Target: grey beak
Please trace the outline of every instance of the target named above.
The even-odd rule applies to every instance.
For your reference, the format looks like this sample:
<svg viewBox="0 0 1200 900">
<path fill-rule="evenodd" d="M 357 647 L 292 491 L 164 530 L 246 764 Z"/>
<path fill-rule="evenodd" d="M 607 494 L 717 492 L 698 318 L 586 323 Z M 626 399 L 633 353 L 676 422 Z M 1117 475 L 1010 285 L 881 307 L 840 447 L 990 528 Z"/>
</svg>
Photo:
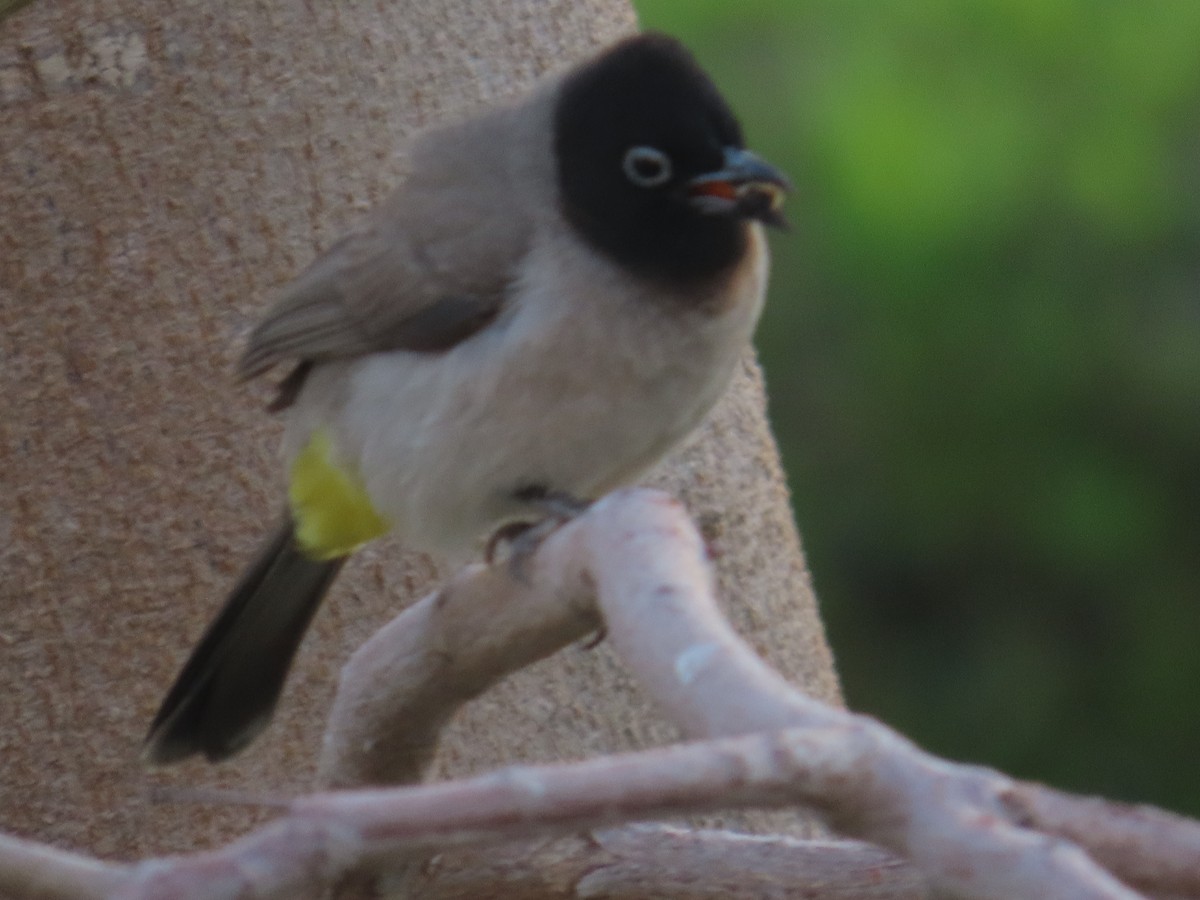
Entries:
<svg viewBox="0 0 1200 900">
<path fill-rule="evenodd" d="M 741 148 L 727 147 L 723 152 L 722 169 L 696 177 L 687 183 L 687 194 L 694 207 L 707 214 L 728 215 L 759 220 L 768 225 L 781 228 L 789 227 L 781 211 L 786 194 L 792 188 L 789 180 L 776 168 L 749 151 Z"/>
</svg>

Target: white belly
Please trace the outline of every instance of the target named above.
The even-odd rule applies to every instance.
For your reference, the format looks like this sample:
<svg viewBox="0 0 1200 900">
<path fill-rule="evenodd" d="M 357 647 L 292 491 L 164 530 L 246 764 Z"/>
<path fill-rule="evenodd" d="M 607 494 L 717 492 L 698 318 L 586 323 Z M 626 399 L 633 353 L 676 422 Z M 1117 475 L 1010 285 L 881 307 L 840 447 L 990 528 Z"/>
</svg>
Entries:
<svg viewBox="0 0 1200 900">
<path fill-rule="evenodd" d="M 535 246 L 513 291 L 519 298 L 496 323 L 444 354 L 387 353 L 316 367 L 290 417 L 286 448 L 290 458 L 316 426 L 329 429 L 341 463 L 357 470 L 373 502 L 406 546 L 461 559 L 498 525 L 530 513 L 513 496 L 514 490 L 537 485 L 588 500 L 637 477 L 694 429 L 723 392 L 751 334 L 760 310 L 766 271 L 765 241 L 755 226 L 751 257 L 730 283 L 738 298 L 721 311 L 695 309 L 673 298 L 630 295 L 623 277 L 606 262 L 584 254 L 573 240 L 558 239 Z"/>
</svg>

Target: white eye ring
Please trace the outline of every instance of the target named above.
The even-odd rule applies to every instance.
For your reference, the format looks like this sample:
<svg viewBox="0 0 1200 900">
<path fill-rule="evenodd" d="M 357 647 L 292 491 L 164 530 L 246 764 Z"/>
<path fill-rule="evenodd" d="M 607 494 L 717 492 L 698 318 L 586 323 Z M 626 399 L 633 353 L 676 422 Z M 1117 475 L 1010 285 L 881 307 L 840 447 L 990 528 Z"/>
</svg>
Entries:
<svg viewBox="0 0 1200 900">
<path fill-rule="evenodd" d="M 637 186 L 648 188 L 660 186 L 670 180 L 673 174 L 671 162 L 667 155 L 654 147 L 646 146 L 636 146 L 629 149 L 625 154 L 622 165 L 626 177 Z"/>
</svg>

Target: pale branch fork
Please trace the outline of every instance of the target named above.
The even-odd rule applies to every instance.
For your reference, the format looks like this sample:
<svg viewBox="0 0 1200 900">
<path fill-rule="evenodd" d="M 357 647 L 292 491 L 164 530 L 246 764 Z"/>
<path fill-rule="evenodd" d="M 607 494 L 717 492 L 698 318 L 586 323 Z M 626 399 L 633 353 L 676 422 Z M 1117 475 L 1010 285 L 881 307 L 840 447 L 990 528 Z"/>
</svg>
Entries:
<svg viewBox="0 0 1200 900">
<path fill-rule="evenodd" d="M 796 897 L 817 895 L 841 900 L 928 897 L 1130 900 L 1140 897 L 1200 898 L 1200 823 L 1154 809 L 1075 797 L 986 769 L 939 760 L 873 719 L 818 703 L 782 680 L 735 634 L 719 611 L 703 542 L 681 506 L 661 492 L 635 489 L 615 493 L 549 536 L 527 563 L 527 577 L 516 579 L 505 566 L 471 567 L 401 614 L 363 645 L 344 668 L 323 747 L 320 778 L 334 790 L 291 799 L 276 821 L 219 850 L 125 865 L 104 863 L 12 838 L 0 838 L 0 892 L 23 898 L 265 898 L 302 896 L 354 874 L 524 839 L 522 854 L 480 853 L 480 883 L 513 885 L 503 896 L 544 900 L 572 897 Z M 633 675 L 690 742 L 578 762 L 513 767 L 472 779 L 404 787 L 355 787 L 418 781 L 436 747 L 440 730 L 458 707 L 502 678 L 601 627 Z M 623 824 L 719 809 L 792 806 L 816 812 L 839 834 L 865 841 L 801 841 Z M 422 896 L 468 896 L 472 869 L 455 872 L 456 888 L 432 882 Z"/>
</svg>

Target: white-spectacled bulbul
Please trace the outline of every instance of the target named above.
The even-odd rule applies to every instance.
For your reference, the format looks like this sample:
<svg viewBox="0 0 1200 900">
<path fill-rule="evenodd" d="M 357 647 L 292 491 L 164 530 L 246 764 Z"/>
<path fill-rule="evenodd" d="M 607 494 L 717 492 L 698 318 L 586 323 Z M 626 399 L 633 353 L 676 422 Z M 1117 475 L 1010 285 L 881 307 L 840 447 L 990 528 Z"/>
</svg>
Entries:
<svg viewBox="0 0 1200 900">
<path fill-rule="evenodd" d="M 541 518 L 551 497 L 590 500 L 636 478 L 693 431 L 724 391 L 759 319 L 769 267 L 762 224 L 781 225 L 785 177 L 745 149 L 740 125 L 710 80 L 680 44 L 660 34 L 633 37 L 534 90 L 522 101 L 425 134 L 414 143 L 409 174 L 400 188 L 286 287 L 251 336 L 239 372 L 247 378 L 290 365 L 274 407 L 286 411 L 287 516 L 234 589 L 167 695 L 149 730 L 145 756 L 160 764 L 199 753 L 218 761 L 244 748 L 269 721 L 299 642 L 342 563 L 359 545 L 390 531 L 406 546 L 459 561 L 501 526 Z"/>
</svg>

